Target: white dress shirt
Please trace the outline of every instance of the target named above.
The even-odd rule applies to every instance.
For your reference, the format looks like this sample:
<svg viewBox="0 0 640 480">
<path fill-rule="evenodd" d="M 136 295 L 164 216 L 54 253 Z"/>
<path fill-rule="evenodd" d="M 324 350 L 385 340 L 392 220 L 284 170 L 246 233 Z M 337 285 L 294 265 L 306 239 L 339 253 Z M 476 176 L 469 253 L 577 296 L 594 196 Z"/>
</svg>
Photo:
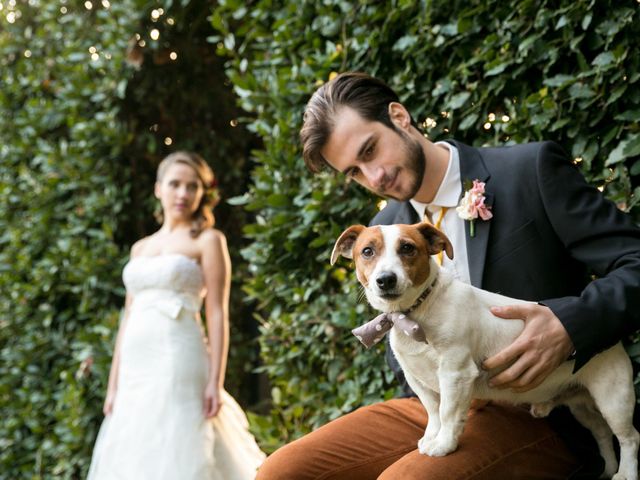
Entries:
<svg viewBox="0 0 640 480">
<path fill-rule="evenodd" d="M 470 277 L 467 256 L 464 221 L 458 215 L 455 209 L 462 195 L 462 188 L 460 174 L 460 162 L 457 147 L 445 142 L 440 142 L 436 144 L 448 148 L 450 154 L 447 171 L 434 198 L 431 203 L 427 204 L 411 199 L 410 202 L 422 220 L 425 216 L 425 212 L 428 208 L 429 214 L 434 222 L 438 219 L 443 206 L 448 208 L 442 220 L 440 228 L 447 236 L 452 244 L 455 258 L 451 261 L 444 253 L 442 267 L 450 271 L 457 279 L 466 283 L 470 283 Z"/>
</svg>

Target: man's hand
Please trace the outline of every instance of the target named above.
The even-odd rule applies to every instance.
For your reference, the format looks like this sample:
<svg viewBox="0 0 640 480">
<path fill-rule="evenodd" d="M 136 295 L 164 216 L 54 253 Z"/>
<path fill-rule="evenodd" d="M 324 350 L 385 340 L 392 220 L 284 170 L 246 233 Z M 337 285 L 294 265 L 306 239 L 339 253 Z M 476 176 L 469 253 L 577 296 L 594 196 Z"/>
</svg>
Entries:
<svg viewBox="0 0 640 480">
<path fill-rule="evenodd" d="M 488 370 L 510 366 L 490 380 L 490 385 L 499 388 L 510 388 L 517 392 L 523 392 L 533 389 L 543 382 L 551 372 L 567 359 L 574 349 L 571 339 L 560 321 L 548 307 L 536 304 L 527 304 L 501 307 L 492 307 L 491 311 L 494 315 L 504 319 L 520 319 L 525 321 L 524 329 L 512 344 L 483 362 L 483 367 Z"/>
</svg>

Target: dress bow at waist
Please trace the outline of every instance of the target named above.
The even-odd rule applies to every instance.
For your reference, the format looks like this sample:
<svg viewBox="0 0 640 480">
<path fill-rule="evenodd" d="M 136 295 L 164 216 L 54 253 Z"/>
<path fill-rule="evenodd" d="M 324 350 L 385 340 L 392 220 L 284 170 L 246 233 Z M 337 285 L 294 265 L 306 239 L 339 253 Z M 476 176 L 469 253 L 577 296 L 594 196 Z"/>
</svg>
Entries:
<svg viewBox="0 0 640 480">
<path fill-rule="evenodd" d="M 192 295 L 185 294 L 181 294 L 171 290 L 155 289 L 149 289 L 136 294 L 133 299 L 132 308 L 151 307 L 173 319 L 177 319 L 183 309 L 195 313 L 199 312 L 201 303 L 200 298 Z"/>
</svg>

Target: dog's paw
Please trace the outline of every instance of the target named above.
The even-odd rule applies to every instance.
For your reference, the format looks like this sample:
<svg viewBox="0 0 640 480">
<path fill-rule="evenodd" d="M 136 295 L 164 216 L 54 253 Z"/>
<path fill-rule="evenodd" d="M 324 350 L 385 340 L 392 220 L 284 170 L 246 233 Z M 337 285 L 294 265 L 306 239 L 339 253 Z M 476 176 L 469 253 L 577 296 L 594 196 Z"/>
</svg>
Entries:
<svg viewBox="0 0 640 480">
<path fill-rule="evenodd" d="M 530 413 L 533 417 L 538 418 L 542 418 L 547 417 L 554 408 L 554 404 L 551 402 L 542 402 L 536 403 L 531 405 L 530 409 Z"/>
<path fill-rule="evenodd" d="M 420 439 L 418 443 L 418 449 L 421 454 L 436 457 L 444 456 L 456 450 L 457 446 L 457 442 L 450 438 L 444 438 L 441 434 L 434 439 L 426 439 L 426 436 Z"/>
</svg>

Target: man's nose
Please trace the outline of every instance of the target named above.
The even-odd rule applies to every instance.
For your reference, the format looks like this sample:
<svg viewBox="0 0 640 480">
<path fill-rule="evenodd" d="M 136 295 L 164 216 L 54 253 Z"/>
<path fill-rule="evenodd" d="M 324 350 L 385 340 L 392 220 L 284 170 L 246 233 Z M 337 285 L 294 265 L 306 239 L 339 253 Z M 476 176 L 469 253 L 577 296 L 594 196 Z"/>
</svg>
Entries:
<svg viewBox="0 0 640 480">
<path fill-rule="evenodd" d="M 385 177 L 383 168 L 375 165 L 369 165 L 361 167 L 362 169 L 369 184 L 369 185 L 375 189 L 379 189 L 382 185 Z"/>
</svg>

